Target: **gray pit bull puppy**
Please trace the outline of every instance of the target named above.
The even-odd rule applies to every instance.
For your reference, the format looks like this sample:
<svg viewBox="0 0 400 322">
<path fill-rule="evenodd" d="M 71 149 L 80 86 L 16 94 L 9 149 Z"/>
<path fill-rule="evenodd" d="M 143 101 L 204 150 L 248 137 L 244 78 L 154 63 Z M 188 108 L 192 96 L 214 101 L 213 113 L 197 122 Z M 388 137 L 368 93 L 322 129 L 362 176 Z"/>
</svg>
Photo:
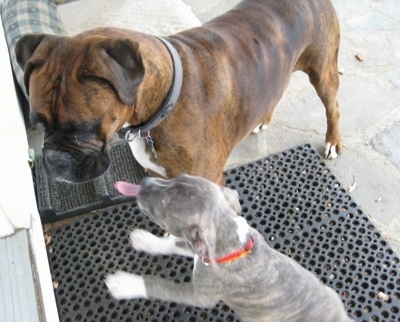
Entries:
<svg viewBox="0 0 400 322">
<path fill-rule="evenodd" d="M 172 180 L 149 178 L 143 180 L 141 187 L 120 182 L 116 183 L 116 188 L 123 194 L 137 195 L 137 201 L 142 211 L 155 223 L 172 234 L 168 237 L 158 237 L 144 230 L 134 229 L 130 235 L 131 244 L 138 251 L 143 251 L 156 255 L 169 255 L 176 254 L 194 257 L 194 265 L 192 281 L 188 283 L 180 283 L 156 277 L 142 276 L 121 271 L 105 276 L 105 282 L 112 296 L 117 299 L 152 298 L 200 307 L 213 307 L 220 301 L 226 302 L 245 322 L 276 321 L 318 321 L 329 322 L 352 321 L 347 315 L 341 300 L 335 291 L 321 283 L 315 276 L 288 257 L 272 249 L 258 231 L 249 226 L 245 219 L 240 216 L 241 208 L 236 191 L 216 184 L 200 177 L 182 175 Z"/>
</svg>

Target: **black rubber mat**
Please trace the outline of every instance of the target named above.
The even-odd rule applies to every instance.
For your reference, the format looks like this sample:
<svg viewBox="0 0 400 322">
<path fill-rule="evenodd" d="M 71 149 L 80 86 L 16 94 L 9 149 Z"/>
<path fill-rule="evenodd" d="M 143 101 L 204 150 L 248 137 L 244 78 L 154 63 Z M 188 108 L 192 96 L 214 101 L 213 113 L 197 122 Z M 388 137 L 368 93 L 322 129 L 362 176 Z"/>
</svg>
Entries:
<svg viewBox="0 0 400 322">
<path fill-rule="evenodd" d="M 38 156 L 35 160 L 35 172 L 36 192 L 38 208 L 41 218 L 44 223 L 52 222 L 86 213 L 93 210 L 102 208 L 125 201 L 130 199 L 118 194 L 114 187 L 114 181 L 122 180 L 136 183 L 142 179 L 144 175 L 144 171 L 134 158 L 128 145 L 125 140 L 114 143 L 111 147 L 110 152 L 112 162 L 111 166 L 104 175 L 89 182 L 81 183 L 71 183 L 59 181 L 49 178 L 44 170 L 42 156 Z"/>
<path fill-rule="evenodd" d="M 341 297 L 349 314 L 357 321 L 400 321 L 399 303 L 400 295 L 400 281 L 399 258 L 346 190 L 338 181 L 310 145 L 304 145 L 228 171 L 225 178 L 227 186 L 237 189 L 241 197 L 244 217 L 264 235 L 267 242 L 274 248 L 291 257 L 319 277 L 321 281 L 335 289 Z M 52 242 L 48 246 L 48 254 L 55 287 L 55 293 L 61 321 L 239 321 L 235 313 L 222 303 L 211 309 L 203 309 L 153 300 L 116 301 L 109 296 L 103 281 L 104 275 L 119 269 L 140 274 L 155 275 L 185 283 L 191 281 L 192 260 L 178 256 L 150 256 L 144 253 L 134 251 L 129 244 L 128 235 L 131 228 L 139 227 L 161 236 L 162 231 L 141 214 L 134 200 L 102 210 L 73 222 L 67 226 L 51 230 Z"/>
</svg>

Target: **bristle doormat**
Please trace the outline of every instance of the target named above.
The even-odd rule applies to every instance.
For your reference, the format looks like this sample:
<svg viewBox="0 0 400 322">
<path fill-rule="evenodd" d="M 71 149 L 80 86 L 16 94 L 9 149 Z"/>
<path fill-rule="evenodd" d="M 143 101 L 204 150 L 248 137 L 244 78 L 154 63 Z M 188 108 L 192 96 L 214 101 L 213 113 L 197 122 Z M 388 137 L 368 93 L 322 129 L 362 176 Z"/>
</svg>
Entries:
<svg viewBox="0 0 400 322">
<path fill-rule="evenodd" d="M 43 160 L 41 155 L 35 158 L 35 171 L 36 193 L 38 208 L 43 223 L 47 223 L 61 220 L 86 213 L 93 210 L 104 208 L 130 199 L 121 195 L 115 190 L 114 185 L 116 181 L 121 180 L 136 183 L 140 181 L 145 175 L 144 170 L 133 156 L 128 143 L 124 140 L 113 143 L 110 148 L 111 166 L 104 175 L 91 181 L 82 183 L 71 183 L 59 181 L 48 177 L 43 166 Z"/>
<path fill-rule="evenodd" d="M 311 146 L 303 145 L 227 171 L 225 181 L 227 186 L 237 189 L 241 197 L 243 215 L 251 225 L 261 232 L 270 246 L 294 259 L 314 274 L 324 283 L 335 289 L 342 299 L 349 315 L 357 321 L 400 321 L 399 303 L 400 297 L 400 284 L 399 255 L 395 253 L 347 191 L 338 181 Z M 64 322 L 89 321 L 231 321 L 240 321 L 233 311 L 222 302 L 212 309 L 203 309 L 155 300 L 143 299 L 128 301 L 116 301 L 110 297 L 103 281 L 104 275 L 119 269 L 144 275 L 156 275 L 183 283 L 191 281 L 192 260 L 178 256 L 152 256 L 132 250 L 128 240 L 129 231 L 134 227 L 145 229 L 157 235 L 162 235 L 162 231 L 139 211 L 134 199 L 127 202 L 101 210 L 72 222 L 66 226 L 49 231 L 47 248 L 60 320 Z"/>
</svg>

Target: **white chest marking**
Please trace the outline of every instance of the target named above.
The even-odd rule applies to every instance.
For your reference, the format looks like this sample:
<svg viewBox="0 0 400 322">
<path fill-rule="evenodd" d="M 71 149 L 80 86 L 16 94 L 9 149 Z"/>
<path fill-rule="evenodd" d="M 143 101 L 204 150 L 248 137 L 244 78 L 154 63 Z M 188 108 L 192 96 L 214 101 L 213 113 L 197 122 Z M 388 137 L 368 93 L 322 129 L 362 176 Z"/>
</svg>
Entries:
<svg viewBox="0 0 400 322">
<path fill-rule="evenodd" d="M 128 142 L 133 155 L 140 165 L 144 168 L 152 171 L 160 175 L 161 176 L 166 177 L 166 172 L 165 168 L 151 161 L 150 156 L 150 155 L 146 153 L 145 149 L 146 143 L 144 139 L 142 138 L 138 138 L 134 140 L 129 142 Z"/>
<path fill-rule="evenodd" d="M 237 226 L 236 232 L 239 238 L 239 239 L 242 243 L 243 244 L 247 242 L 247 239 L 249 231 L 249 226 L 245 218 L 239 216 L 235 219 Z"/>
<path fill-rule="evenodd" d="M 194 258 L 194 263 L 192 275 L 193 276 L 195 272 L 196 265 L 199 259 L 199 256 L 195 254 L 194 253 L 193 260 Z"/>
</svg>

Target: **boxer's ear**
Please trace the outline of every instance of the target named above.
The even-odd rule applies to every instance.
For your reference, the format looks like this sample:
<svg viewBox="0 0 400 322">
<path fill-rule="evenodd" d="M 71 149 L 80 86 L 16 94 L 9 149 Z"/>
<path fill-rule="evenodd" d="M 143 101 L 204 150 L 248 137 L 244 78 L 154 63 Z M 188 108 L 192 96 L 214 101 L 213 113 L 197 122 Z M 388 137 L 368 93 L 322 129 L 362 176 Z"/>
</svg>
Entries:
<svg viewBox="0 0 400 322">
<path fill-rule="evenodd" d="M 96 73 L 99 72 L 103 75 L 98 75 L 107 79 L 107 80 L 116 92 L 123 103 L 127 105 L 132 105 L 144 75 L 144 68 L 141 56 L 139 52 L 139 44 L 124 38 L 101 44 L 103 50 L 100 61 L 97 61 L 101 68 L 100 72 L 97 68 Z"/>
<path fill-rule="evenodd" d="M 42 34 L 29 34 L 21 37 L 17 42 L 15 46 L 15 48 L 16 58 L 18 63 L 23 70 L 25 70 L 27 62 L 30 59 L 37 48 L 47 36 L 48 35 Z"/>
<path fill-rule="evenodd" d="M 24 72 L 24 82 L 26 91 L 29 96 L 29 82 L 32 71 L 36 68 L 38 63 L 31 60 L 39 46 L 41 44 L 46 40 L 54 37 L 54 36 L 43 34 L 29 34 L 25 35 L 18 40 L 15 47 L 16 57 L 18 63 Z M 39 59 L 39 63 L 41 62 Z"/>
</svg>

